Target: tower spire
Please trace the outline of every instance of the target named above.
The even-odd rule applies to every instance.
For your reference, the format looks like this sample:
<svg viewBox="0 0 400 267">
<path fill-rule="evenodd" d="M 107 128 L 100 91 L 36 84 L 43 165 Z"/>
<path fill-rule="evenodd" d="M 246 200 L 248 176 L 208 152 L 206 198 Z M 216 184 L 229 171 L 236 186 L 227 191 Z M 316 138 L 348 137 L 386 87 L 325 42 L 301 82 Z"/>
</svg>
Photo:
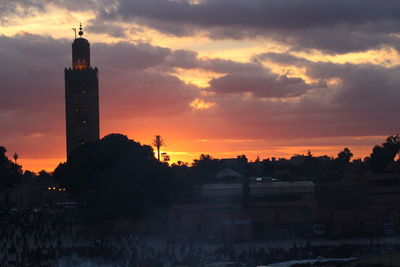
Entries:
<svg viewBox="0 0 400 267">
<path fill-rule="evenodd" d="M 90 45 L 88 41 L 84 38 L 83 37 L 82 23 L 80 23 L 79 30 L 78 35 L 79 33 L 79 38 L 75 39 L 72 45 L 72 61 L 73 69 L 85 69 L 90 68 Z"/>
<path fill-rule="evenodd" d="M 83 34 L 82 26 L 82 23 L 80 23 L 79 32 L 80 33 L 78 33 L 81 38 Z"/>
</svg>

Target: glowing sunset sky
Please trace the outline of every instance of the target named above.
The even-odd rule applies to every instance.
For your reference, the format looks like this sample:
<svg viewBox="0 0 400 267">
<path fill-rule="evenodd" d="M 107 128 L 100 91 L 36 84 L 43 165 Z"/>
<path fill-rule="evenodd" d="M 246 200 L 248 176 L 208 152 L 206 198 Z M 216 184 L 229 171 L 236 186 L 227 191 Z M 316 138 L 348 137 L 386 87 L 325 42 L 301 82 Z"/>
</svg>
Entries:
<svg viewBox="0 0 400 267">
<path fill-rule="evenodd" d="M 150 144 L 153 137 L 158 134 L 165 138 L 167 146 L 163 148 L 174 160 L 191 161 L 202 153 L 208 153 L 219 158 L 233 157 L 245 153 L 249 158 L 286 157 L 311 151 L 316 155 L 336 156 L 341 149 L 348 146 L 357 157 L 364 157 L 370 153 L 373 145 L 382 143 L 386 136 L 400 132 L 398 121 L 400 113 L 400 1 L 389 0 L 189 0 L 7 0 L 0 3 L 0 144 L 7 148 L 9 157 L 16 151 L 20 156 L 19 162 L 26 169 L 37 171 L 42 169 L 53 170 L 65 157 L 64 68 L 71 66 L 71 45 L 74 35 L 72 29 L 82 22 L 85 34 L 91 45 L 92 66 L 99 67 L 101 136 L 111 133 L 122 133 L 141 143 Z"/>
</svg>

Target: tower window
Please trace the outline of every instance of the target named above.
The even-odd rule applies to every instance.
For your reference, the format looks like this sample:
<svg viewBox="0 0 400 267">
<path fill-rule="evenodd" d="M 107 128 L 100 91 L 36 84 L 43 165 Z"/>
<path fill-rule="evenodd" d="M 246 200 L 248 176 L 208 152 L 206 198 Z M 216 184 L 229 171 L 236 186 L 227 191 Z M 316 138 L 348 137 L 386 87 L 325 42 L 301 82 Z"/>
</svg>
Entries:
<svg viewBox="0 0 400 267">
<path fill-rule="evenodd" d="M 77 123 L 83 125 L 85 125 L 87 123 L 86 116 L 80 112 L 79 112 L 77 117 L 76 120 L 77 118 Z"/>
<path fill-rule="evenodd" d="M 86 94 L 87 92 L 87 90 L 83 88 L 79 88 L 77 89 L 78 93 Z"/>
<path fill-rule="evenodd" d="M 88 108 L 84 107 L 76 107 L 75 110 L 75 112 L 83 112 L 81 113 L 85 112 L 88 112 Z"/>
</svg>

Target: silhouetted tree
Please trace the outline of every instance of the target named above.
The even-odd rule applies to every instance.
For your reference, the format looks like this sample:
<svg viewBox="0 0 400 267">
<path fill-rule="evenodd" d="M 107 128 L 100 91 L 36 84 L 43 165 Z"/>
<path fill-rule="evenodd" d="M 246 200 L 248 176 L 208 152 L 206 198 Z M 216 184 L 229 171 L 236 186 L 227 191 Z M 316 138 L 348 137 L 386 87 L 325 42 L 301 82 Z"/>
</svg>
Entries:
<svg viewBox="0 0 400 267">
<path fill-rule="evenodd" d="M 159 162 L 160 160 L 160 148 L 165 145 L 165 143 L 163 139 L 160 137 L 162 136 L 156 135 L 153 141 L 152 145 L 156 147 L 157 151 L 157 158 Z"/>
<path fill-rule="evenodd" d="M 17 160 L 19 157 L 17 153 L 14 153 L 13 157 L 15 165 L 16 163 L 17 165 Z"/>
<path fill-rule="evenodd" d="M 389 150 L 382 146 L 376 145 L 373 149 L 373 151 L 370 156 L 370 157 L 366 159 L 368 165 L 372 171 L 372 172 L 377 173 L 383 172 L 385 171 L 387 166 L 393 161 L 392 152 L 389 151 Z"/>
<path fill-rule="evenodd" d="M 188 163 L 186 162 L 185 162 L 178 160 L 176 163 L 172 163 L 171 167 L 172 166 L 181 166 L 188 167 Z"/>
<path fill-rule="evenodd" d="M 351 153 L 350 149 L 346 148 L 344 148 L 343 151 L 339 152 L 338 155 L 337 160 L 342 163 L 349 163 L 352 157 L 353 157 L 353 153 Z"/>
<path fill-rule="evenodd" d="M 322 176 L 326 166 L 324 161 L 317 157 L 314 157 L 310 150 L 308 150 L 307 155 L 303 156 L 303 155 L 298 158 L 303 159 L 300 164 L 290 166 L 284 165 L 282 166 L 287 166 L 284 168 L 291 170 L 291 174 L 290 179 L 292 180 L 296 177 L 305 177 L 313 179 Z"/>
<path fill-rule="evenodd" d="M 170 162 L 170 157 L 166 152 L 162 152 L 164 153 L 161 153 L 162 157 L 162 162 L 168 164 L 169 160 Z"/>
<path fill-rule="evenodd" d="M 35 173 L 28 170 L 25 170 L 23 175 L 23 179 L 26 181 L 32 181 L 33 178 L 36 177 Z"/>
<path fill-rule="evenodd" d="M 383 144 L 383 147 L 389 151 L 392 158 L 392 160 L 393 160 L 400 150 L 400 137 L 397 133 L 396 135 L 393 135 L 389 136 Z"/>
<path fill-rule="evenodd" d="M 214 159 L 211 155 L 207 154 L 201 154 L 199 158 L 200 159 L 194 159 L 192 165 L 194 167 L 198 167 L 204 164 L 208 164 L 206 163 L 213 161 L 218 161 L 218 159 Z"/>
<path fill-rule="evenodd" d="M 136 219 L 143 217 L 146 213 L 169 204 L 174 196 L 178 193 L 172 178 L 172 170 L 155 159 L 152 147 L 135 142 L 120 134 L 110 134 L 98 141 L 86 144 L 76 149 L 70 156 L 67 162 L 59 165 L 54 172 L 55 178 L 60 181 L 80 203 L 85 204 L 89 222 L 100 222 L 110 219 L 122 217 Z"/>
<path fill-rule="evenodd" d="M 172 163 L 170 169 L 171 169 L 173 173 L 172 178 L 173 176 L 173 180 L 172 182 L 174 185 L 176 192 L 184 192 L 192 190 L 194 185 L 195 185 L 194 181 L 191 176 L 192 174 L 191 170 L 187 163 L 185 163 L 181 161 L 177 161 L 176 163 Z"/>
<path fill-rule="evenodd" d="M 221 169 L 221 164 L 219 160 L 214 158 L 211 155 L 207 154 L 201 154 L 199 158 L 200 159 L 194 159 L 192 165 L 192 167 L 196 180 L 200 180 L 205 181 L 215 178 L 216 173 Z"/>
<path fill-rule="evenodd" d="M 6 207 L 8 210 L 9 206 L 9 189 L 13 187 L 15 184 L 19 183 L 22 178 L 22 170 L 21 166 L 9 160 L 6 154 L 7 151 L 5 147 L 1 146 L 0 147 L 0 190 L 6 190 L 5 199 Z"/>
<path fill-rule="evenodd" d="M 53 178 L 51 174 L 45 170 L 40 170 L 42 171 L 39 171 L 36 177 L 37 180 L 43 181 L 47 181 L 47 182 L 52 180 L 52 178 Z"/>
<path fill-rule="evenodd" d="M 367 163 L 371 170 L 376 173 L 385 172 L 387 168 L 390 164 L 394 162 L 395 156 L 399 153 L 400 147 L 400 139 L 399 135 L 390 135 L 386 140 L 382 145 L 383 146 L 378 146 L 378 145 L 374 147 L 370 157 L 366 158 Z"/>
</svg>

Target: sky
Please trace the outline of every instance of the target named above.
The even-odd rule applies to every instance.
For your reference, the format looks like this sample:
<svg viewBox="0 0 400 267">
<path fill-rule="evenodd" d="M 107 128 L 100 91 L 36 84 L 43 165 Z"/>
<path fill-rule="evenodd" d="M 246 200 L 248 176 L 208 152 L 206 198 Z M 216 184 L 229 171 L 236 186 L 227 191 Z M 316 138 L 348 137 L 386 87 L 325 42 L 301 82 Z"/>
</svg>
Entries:
<svg viewBox="0 0 400 267">
<path fill-rule="evenodd" d="M 390 0 L 145 0 L 7 0 L 0 2 L 0 128 L 0 145 L 6 146 L 9 158 L 16 152 L 24 169 L 52 171 L 59 163 L 65 161 L 64 67 L 71 67 L 71 46 L 74 36 L 73 28 L 83 24 L 84 35 L 91 43 L 91 64 L 99 68 L 100 90 L 100 131 L 102 136 L 112 133 L 121 133 L 138 142 L 150 145 L 155 135 L 161 135 L 167 145 L 161 149 L 170 155 L 172 161 L 190 162 L 204 152 L 218 158 L 229 158 L 244 154 L 249 158 L 289 157 L 295 154 L 306 154 L 309 149 L 314 155 L 336 156 L 344 147 L 349 147 L 357 159 L 370 155 L 373 146 L 382 143 L 388 135 L 399 133 L 400 97 L 400 1 Z"/>
</svg>

